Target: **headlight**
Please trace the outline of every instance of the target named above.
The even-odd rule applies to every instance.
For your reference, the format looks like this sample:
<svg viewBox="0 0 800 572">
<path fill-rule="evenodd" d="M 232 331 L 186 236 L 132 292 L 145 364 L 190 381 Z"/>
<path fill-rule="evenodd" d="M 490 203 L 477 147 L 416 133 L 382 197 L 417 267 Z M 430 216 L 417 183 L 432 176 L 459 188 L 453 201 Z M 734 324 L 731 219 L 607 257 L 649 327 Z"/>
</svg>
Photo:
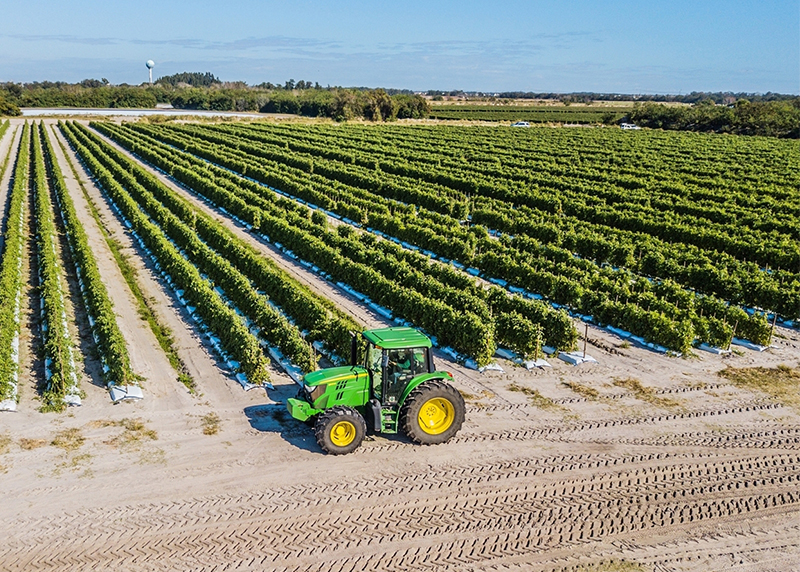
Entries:
<svg viewBox="0 0 800 572">
<path fill-rule="evenodd" d="M 305 389 L 309 397 L 311 404 L 326 392 L 327 386 L 324 384 L 314 386 L 304 386 Z"/>
</svg>

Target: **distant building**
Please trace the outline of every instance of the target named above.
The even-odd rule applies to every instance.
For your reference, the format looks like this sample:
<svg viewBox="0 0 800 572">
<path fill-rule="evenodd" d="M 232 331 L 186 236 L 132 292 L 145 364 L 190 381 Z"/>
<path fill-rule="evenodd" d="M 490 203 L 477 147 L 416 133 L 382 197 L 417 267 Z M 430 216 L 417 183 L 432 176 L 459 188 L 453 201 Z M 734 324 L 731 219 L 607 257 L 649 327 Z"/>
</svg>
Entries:
<svg viewBox="0 0 800 572">
<path fill-rule="evenodd" d="M 632 123 L 621 123 L 620 127 L 624 130 L 639 130 L 642 128 L 637 125 Z"/>
</svg>

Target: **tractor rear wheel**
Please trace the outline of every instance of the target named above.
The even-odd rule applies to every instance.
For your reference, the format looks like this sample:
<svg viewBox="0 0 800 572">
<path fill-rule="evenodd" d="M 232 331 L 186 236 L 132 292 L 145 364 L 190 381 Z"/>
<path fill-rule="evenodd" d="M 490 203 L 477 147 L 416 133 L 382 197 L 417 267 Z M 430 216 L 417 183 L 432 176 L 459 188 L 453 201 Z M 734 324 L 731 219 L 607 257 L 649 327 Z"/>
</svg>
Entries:
<svg viewBox="0 0 800 572">
<path fill-rule="evenodd" d="M 419 385 L 409 394 L 404 403 L 400 413 L 401 426 L 408 437 L 417 444 L 438 444 L 446 442 L 460 430 L 465 417 L 465 403 L 460 393 L 452 386 L 442 380 L 430 380 Z"/>
<path fill-rule="evenodd" d="M 327 453 L 335 455 L 347 454 L 359 447 L 363 440 L 366 432 L 366 424 L 361 414 L 353 408 L 344 406 L 337 406 L 327 410 L 319 415 L 315 423 L 314 431 L 317 442 L 322 449 Z"/>
</svg>

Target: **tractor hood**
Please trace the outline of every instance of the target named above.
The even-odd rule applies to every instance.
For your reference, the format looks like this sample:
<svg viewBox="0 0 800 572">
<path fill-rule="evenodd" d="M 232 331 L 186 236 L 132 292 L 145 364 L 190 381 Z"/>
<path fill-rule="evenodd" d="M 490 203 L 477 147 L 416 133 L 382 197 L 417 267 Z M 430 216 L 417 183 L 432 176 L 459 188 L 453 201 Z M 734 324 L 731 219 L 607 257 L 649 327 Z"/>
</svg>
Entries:
<svg viewBox="0 0 800 572">
<path fill-rule="evenodd" d="M 357 366 L 342 366 L 315 371 L 304 376 L 304 387 L 308 402 L 313 409 L 320 411 L 338 405 L 353 407 L 363 406 L 369 400 L 369 374 L 365 368 Z M 312 411 L 310 415 L 317 414 Z"/>
<path fill-rule="evenodd" d="M 360 376 L 366 376 L 368 371 L 364 368 L 359 366 L 342 366 L 319 370 L 306 374 L 303 379 L 304 385 L 312 387 L 321 385 L 325 385 L 353 380 Z"/>
</svg>

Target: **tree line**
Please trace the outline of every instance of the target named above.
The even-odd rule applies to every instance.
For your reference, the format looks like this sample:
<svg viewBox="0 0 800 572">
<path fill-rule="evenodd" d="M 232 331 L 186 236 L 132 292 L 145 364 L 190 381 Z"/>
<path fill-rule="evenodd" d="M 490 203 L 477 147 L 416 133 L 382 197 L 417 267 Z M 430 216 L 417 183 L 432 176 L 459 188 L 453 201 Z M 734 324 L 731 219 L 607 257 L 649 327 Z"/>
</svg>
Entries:
<svg viewBox="0 0 800 572">
<path fill-rule="evenodd" d="M 508 99 L 508 100 L 523 99 L 556 100 L 566 103 L 590 103 L 599 101 L 646 102 L 666 102 L 693 104 L 709 100 L 717 104 L 731 104 L 743 99 L 753 102 L 778 101 L 795 99 L 796 95 L 769 92 L 763 93 L 735 92 L 711 92 L 695 91 L 685 94 L 632 94 L 589 92 L 575 92 L 571 93 L 549 92 L 516 91 L 496 92 L 478 92 L 458 90 L 430 90 L 425 93 L 430 97 L 442 99 L 446 96 L 452 97 Z"/>
<path fill-rule="evenodd" d="M 800 138 L 800 96 L 790 100 L 752 101 L 742 99 L 731 105 L 716 105 L 712 100 L 706 100 L 691 106 L 672 106 L 651 102 L 634 105 L 628 119 L 643 127 L 679 130 L 726 133 L 793 138 Z"/>
<path fill-rule="evenodd" d="M 361 118 L 373 121 L 428 117 L 430 110 L 427 100 L 423 97 L 404 90 L 392 90 L 360 88 L 322 87 L 317 82 L 288 80 L 284 85 L 265 83 L 249 87 L 243 82 L 222 82 L 211 73 L 185 73 L 160 78 L 152 85 L 110 85 L 107 79 L 97 80 L 89 79 L 73 84 L 62 82 L 0 83 L 0 115 L 20 115 L 19 107 L 143 108 L 154 108 L 158 103 L 169 104 L 179 109 L 298 114 L 313 117 L 329 117 L 339 121 Z"/>
<path fill-rule="evenodd" d="M 154 85 L 111 85 L 107 79 L 86 79 L 73 85 L 65 82 L 0 83 L 0 116 L 20 115 L 19 107 L 143 108 L 154 108 L 159 102 L 181 109 L 296 114 L 311 117 L 329 117 L 339 121 L 361 118 L 373 121 L 429 117 L 431 109 L 427 98 L 406 90 L 324 87 L 317 82 L 290 79 L 281 85 L 266 82 L 251 87 L 243 82 L 223 82 L 211 73 L 186 72 L 158 78 Z M 681 96 L 628 96 L 616 94 L 581 93 L 565 94 L 520 92 L 506 92 L 498 95 L 505 98 L 529 97 L 543 99 L 559 98 L 565 103 L 626 98 L 639 99 L 626 119 L 645 127 L 675 130 L 705 131 L 800 138 L 800 97 L 773 93 L 759 94 L 694 92 Z M 620 120 L 619 113 L 611 109 L 601 121 L 614 124 Z M 465 93 L 429 91 L 427 96 L 455 95 Z M 660 102 L 686 102 L 692 106 L 667 106 Z"/>
</svg>

